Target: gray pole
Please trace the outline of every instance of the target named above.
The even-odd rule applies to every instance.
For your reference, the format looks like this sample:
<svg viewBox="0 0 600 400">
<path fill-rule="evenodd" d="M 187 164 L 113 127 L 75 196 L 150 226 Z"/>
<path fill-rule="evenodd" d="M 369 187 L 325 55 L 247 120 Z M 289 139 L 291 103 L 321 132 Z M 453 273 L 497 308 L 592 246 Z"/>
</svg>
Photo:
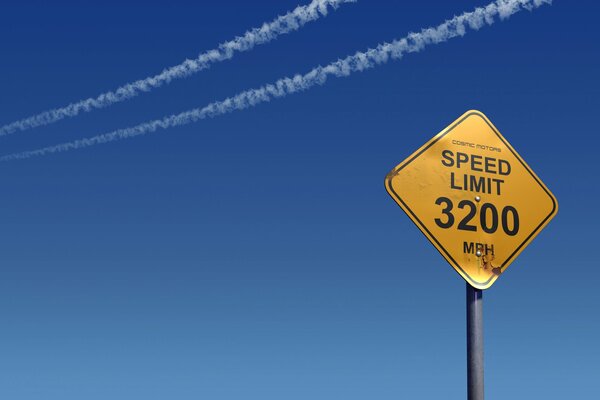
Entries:
<svg viewBox="0 0 600 400">
<path fill-rule="evenodd" d="M 467 386 L 468 400 L 484 400 L 484 380 L 483 347 L 483 309 L 482 290 L 473 288 L 470 284 L 466 283 L 467 328 Z"/>
</svg>

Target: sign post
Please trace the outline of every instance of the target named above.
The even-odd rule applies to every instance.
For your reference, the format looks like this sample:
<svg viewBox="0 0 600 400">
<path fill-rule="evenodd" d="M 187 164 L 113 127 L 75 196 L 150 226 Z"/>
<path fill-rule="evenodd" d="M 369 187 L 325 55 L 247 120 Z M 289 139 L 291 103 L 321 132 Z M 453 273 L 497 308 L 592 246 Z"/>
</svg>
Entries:
<svg viewBox="0 0 600 400">
<path fill-rule="evenodd" d="M 468 399 L 483 400 L 483 346 L 482 291 L 491 287 L 513 261 L 558 212 L 558 205 L 555 197 L 483 113 L 474 110 L 468 111 L 392 170 L 385 178 L 386 190 L 452 267 L 467 283 L 467 319 Z"/>
<path fill-rule="evenodd" d="M 466 298 L 467 320 L 467 391 L 469 400 L 484 400 L 484 395 L 483 333 L 483 307 L 482 290 L 474 288 L 466 282 Z"/>
</svg>

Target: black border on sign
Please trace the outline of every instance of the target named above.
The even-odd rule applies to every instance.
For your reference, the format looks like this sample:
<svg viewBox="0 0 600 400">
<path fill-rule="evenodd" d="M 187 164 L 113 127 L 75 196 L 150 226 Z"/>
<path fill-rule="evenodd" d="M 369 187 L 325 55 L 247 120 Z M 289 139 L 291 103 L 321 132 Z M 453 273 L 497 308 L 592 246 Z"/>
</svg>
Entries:
<svg viewBox="0 0 600 400">
<path fill-rule="evenodd" d="M 500 267 L 501 271 L 541 229 L 557 211 L 557 205 L 554 197 L 507 141 L 502 136 L 488 120 L 483 114 L 477 111 L 469 111 L 445 130 L 446 131 L 436 137 L 402 163 L 391 172 L 396 174 L 403 169 L 421 155 L 438 141 L 447 135 L 458 125 L 471 116 L 476 116 L 480 117 L 506 146 L 531 176 L 546 193 L 551 200 L 553 206 L 551 211 L 542 221 L 525 239 L 502 264 Z M 471 282 L 477 285 L 486 285 L 495 277 L 493 276 L 485 282 L 478 282 L 473 279 L 463 270 L 459 264 L 440 243 L 394 189 L 391 183 L 392 179 L 390 172 L 385 181 L 390 193 L 394 194 L 396 199 L 402 203 L 404 209 L 408 211 L 413 221 L 423 231 L 427 233 L 426 237 L 435 244 L 437 244 L 436 248 L 446 258 L 452 262 L 455 267 L 462 271 L 463 277 L 467 277 Z"/>
</svg>

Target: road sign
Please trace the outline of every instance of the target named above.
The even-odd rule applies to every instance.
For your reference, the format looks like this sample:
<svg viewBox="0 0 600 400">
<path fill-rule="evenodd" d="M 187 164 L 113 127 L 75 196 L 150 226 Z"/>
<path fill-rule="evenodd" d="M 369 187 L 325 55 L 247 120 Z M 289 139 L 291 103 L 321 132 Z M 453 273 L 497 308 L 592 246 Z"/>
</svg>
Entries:
<svg viewBox="0 0 600 400">
<path fill-rule="evenodd" d="M 449 263 L 469 284 L 478 289 L 488 289 L 519 254 L 558 212 L 557 200 L 483 113 L 476 111 L 468 111 L 444 130 L 430 140 L 388 174 L 385 180 L 385 185 L 388 192 Z"/>
</svg>

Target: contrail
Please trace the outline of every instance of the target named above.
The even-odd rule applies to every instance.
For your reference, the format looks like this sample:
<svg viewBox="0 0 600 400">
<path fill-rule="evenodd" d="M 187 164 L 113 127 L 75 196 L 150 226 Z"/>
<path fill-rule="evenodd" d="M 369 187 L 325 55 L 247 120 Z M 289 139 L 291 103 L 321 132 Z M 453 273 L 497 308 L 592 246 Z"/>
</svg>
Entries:
<svg viewBox="0 0 600 400">
<path fill-rule="evenodd" d="M 284 78 L 256 89 L 247 90 L 225 100 L 214 102 L 209 105 L 134 126 L 87 138 L 47 147 L 8 155 L 0 157 L 0 161 L 10 161 L 77 149 L 154 132 L 158 130 L 188 124 L 203 119 L 215 117 L 237 110 L 242 110 L 278 98 L 309 89 L 314 86 L 324 84 L 329 77 L 345 77 L 354 72 L 365 70 L 394 59 L 399 59 L 405 54 L 422 50 L 427 45 L 440 43 L 466 34 L 468 30 L 477 30 L 484 26 L 493 24 L 496 18 L 503 20 L 524 9 L 532 10 L 544 4 L 551 4 L 552 0 L 497 0 L 485 6 L 455 17 L 437 26 L 424 29 L 418 33 L 411 33 L 404 38 L 381 44 L 364 52 L 359 52 L 323 67 L 320 66 L 303 75 Z"/>
<path fill-rule="evenodd" d="M 182 63 L 163 70 L 160 74 L 125 84 L 113 91 L 103 93 L 94 98 L 89 98 L 75 102 L 63 107 L 52 109 L 30 117 L 16 121 L 0 127 L 0 137 L 5 135 L 53 123 L 68 117 L 73 117 L 82 112 L 87 112 L 103 108 L 134 97 L 144 92 L 148 92 L 164 85 L 175 79 L 181 79 L 208 68 L 213 64 L 230 59 L 238 52 L 248 51 L 256 46 L 270 42 L 280 36 L 297 30 L 307 23 L 314 21 L 328 14 L 329 7 L 335 9 L 342 4 L 355 2 L 358 0 L 313 0 L 310 4 L 298 7 L 292 11 L 258 28 L 247 31 L 244 35 L 223 43 L 216 48 L 200 54 L 197 58 L 192 60 L 188 59 Z"/>
</svg>

